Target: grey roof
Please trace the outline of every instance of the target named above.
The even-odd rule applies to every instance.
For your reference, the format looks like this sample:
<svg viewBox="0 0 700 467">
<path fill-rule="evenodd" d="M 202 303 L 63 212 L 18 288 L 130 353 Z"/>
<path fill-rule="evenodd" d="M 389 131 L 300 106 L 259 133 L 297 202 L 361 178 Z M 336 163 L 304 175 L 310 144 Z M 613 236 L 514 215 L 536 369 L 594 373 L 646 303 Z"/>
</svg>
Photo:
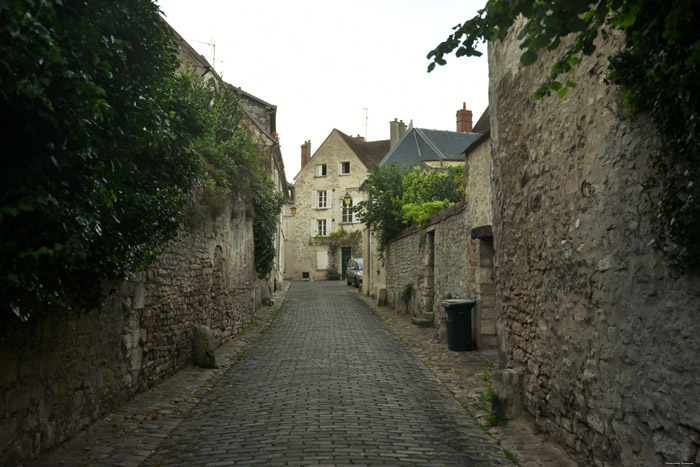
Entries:
<svg viewBox="0 0 700 467">
<path fill-rule="evenodd" d="M 465 157 L 463 153 L 480 135 L 479 133 L 469 133 L 415 128 L 411 125 L 400 139 L 382 160 L 379 165 L 387 165 L 395 162 L 403 164 L 417 165 L 427 161 L 464 161 Z"/>
</svg>

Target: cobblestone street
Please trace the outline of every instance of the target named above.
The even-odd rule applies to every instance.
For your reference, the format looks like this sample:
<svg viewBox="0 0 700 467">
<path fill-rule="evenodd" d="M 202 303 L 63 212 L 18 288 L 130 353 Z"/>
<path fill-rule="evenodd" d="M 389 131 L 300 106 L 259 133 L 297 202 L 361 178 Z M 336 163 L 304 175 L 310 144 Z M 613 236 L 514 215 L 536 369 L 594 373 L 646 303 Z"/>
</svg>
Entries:
<svg viewBox="0 0 700 467">
<path fill-rule="evenodd" d="M 458 405 L 425 367 L 390 332 L 353 292 L 341 282 L 299 282 L 293 284 L 282 312 L 268 333 L 233 369 L 145 464 L 158 465 L 175 463 L 221 465 L 261 463 L 300 465 L 305 464 L 474 465 L 504 465 L 508 462 L 501 451 L 481 434 L 459 427 L 468 423 Z"/>
<path fill-rule="evenodd" d="M 40 465 L 236 465 L 261 464 L 294 465 L 346 465 L 353 464 L 486 466 L 511 464 L 494 440 L 472 426 L 474 422 L 420 360 L 399 341 L 353 289 L 339 282 L 294 282 L 290 288 L 280 314 L 269 329 L 260 335 L 242 356 L 229 349 L 220 358 L 221 370 L 186 370 L 158 389 L 159 401 L 142 394 L 121 414 L 114 414 L 44 458 Z M 147 412 L 144 422 L 138 411 Z"/>
</svg>

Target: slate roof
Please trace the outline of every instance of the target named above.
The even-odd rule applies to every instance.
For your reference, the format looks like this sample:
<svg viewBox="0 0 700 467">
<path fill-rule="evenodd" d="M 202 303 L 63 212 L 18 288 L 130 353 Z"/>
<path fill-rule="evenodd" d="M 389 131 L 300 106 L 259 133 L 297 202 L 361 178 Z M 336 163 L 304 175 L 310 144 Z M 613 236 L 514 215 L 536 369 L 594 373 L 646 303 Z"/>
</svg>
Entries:
<svg viewBox="0 0 700 467">
<path fill-rule="evenodd" d="M 390 140 L 370 141 L 371 142 L 358 141 L 339 130 L 335 129 L 341 137 L 367 168 L 371 170 L 372 165 L 371 162 L 379 164 L 389 151 L 390 147 Z"/>
<path fill-rule="evenodd" d="M 401 138 L 378 164 L 382 166 L 394 163 L 406 163 L 412 165 L 419 165 L 426 161 L 465 161 L 463 151 L 479 138 L 480 133 L 464 133 L 449 131 L 414 128 L 411 124 L 407 130 Z"/>
</svg>

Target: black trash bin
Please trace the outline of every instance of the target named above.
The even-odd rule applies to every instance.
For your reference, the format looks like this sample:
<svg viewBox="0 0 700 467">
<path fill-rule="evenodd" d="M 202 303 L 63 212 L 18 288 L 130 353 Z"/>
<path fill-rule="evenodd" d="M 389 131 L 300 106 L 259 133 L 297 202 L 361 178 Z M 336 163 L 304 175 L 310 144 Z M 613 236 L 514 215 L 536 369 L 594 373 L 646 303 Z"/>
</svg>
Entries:
<svg viewBox="0 0 700 467">
<path fill-rule="evenodd" d="M 453 351 L 476 350 L 477 346 L 472 337 L 472 327 L 471 318 L 472 310 L 476 304 L 476 300 L 454 299 L 442 301 L 442 305 L 445 310 L 445 318 L 447 331 L 448 349 Z"/>
</svg>

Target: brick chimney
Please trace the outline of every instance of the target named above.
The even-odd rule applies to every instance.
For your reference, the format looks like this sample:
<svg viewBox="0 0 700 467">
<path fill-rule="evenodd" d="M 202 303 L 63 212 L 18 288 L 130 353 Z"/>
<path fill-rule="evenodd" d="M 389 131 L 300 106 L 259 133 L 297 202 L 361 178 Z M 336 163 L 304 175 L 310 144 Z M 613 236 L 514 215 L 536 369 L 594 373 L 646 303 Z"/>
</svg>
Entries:
<svg viewBox="0 0 700 467">
<path fill-rule="evenodd" d="M 308 162 L 310 158 L 311 149 L 311 145 L 310 140 L 306 141 L 305 142 L 305 143 L 301 145 L 301 168 L 303 169 L 304 167 Z"/>
<path fill-rule="evenodd" d="M 395 117 L 394 121 L 390 122 L 390 148 L 392 148 L 400 139 L 406 130 L 406 125 L 402 120 L 398 121 Z"/>
<path fill-rule="evenodd" d="M 457 132 L 472 132 L 472 111 L 466 109 L 466 103 L 463 103 L 463 108 L 457 111 L 456 115 L 457 119 Z"/>
</svg>

